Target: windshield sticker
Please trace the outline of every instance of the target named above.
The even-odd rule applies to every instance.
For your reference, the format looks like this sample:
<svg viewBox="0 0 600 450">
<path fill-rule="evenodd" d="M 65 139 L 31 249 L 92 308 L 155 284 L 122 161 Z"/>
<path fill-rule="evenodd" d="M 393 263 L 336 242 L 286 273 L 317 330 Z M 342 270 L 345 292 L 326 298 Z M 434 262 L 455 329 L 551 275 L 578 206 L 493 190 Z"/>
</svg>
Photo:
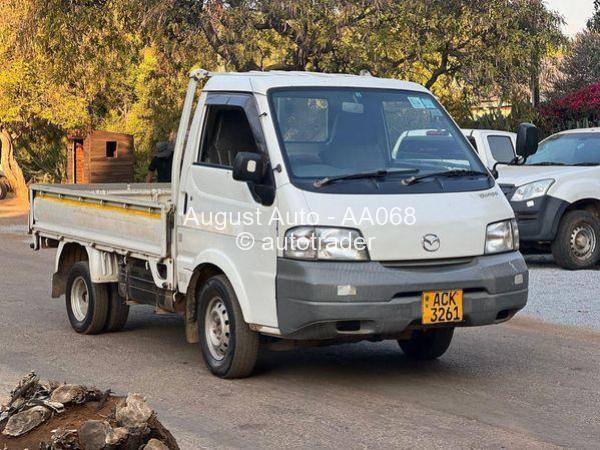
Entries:
<svg viewBox="0 0 600 450">
<path fill-rule="evenodd" d="M 409 95 L 408 99 L 411 104 L 413 108 L 418 109 L 425 109 L 425 107 L 420 97 L 410 97 Z"/>
<path fill-rule="evenodd" d="M 428 109 L 437 109 L 437 107 L 432 100 L 428 98 L 423 98 L 425 99 L 421 99 L 423 105 Z"/>
</svg>

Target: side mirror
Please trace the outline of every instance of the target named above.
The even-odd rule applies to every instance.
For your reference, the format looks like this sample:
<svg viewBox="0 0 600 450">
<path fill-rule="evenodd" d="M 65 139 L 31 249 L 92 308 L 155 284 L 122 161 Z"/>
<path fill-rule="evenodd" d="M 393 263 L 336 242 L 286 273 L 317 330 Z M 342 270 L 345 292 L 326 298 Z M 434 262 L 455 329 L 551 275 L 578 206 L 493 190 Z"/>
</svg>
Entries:
<svg viewBox="0 0 600 450">
<path fill-rule="evenodd" d="M 233 166 L 233 179 L 246 182 L 259 183 L 264 180 L 266 165 L 264 156 L 261 154 L 249 152 L 238 152 L 235 158 Z"/>
<path fill-rule="evenodd" d="M 516 151 L 517 155 L 523 157 L 524 159 L 536 153 L 538 149 L 539 137 L 539 133 L 537 128 L 535 125 L 528 123 L 524 123 L 519 126 L 517 134 Z"/>
</svg>

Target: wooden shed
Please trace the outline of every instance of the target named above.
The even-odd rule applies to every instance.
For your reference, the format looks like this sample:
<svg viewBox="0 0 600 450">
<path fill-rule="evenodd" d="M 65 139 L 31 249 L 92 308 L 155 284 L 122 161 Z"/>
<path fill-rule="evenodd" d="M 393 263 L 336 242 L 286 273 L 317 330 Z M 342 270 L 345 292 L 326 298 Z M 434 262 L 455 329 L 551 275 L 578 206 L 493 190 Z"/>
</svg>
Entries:
<svg viewBox="0 0 600 450">
<path fill-rule="evenodd" d="M 67 165 L 67 183 L 81 184 L 86 183 L 111 183 L 116 182 L 125 183 L 134 181 L 134 144 L 133 135 L 95 130 L 87 134 L 77 133 L 68 134 Z"/>
</svg>

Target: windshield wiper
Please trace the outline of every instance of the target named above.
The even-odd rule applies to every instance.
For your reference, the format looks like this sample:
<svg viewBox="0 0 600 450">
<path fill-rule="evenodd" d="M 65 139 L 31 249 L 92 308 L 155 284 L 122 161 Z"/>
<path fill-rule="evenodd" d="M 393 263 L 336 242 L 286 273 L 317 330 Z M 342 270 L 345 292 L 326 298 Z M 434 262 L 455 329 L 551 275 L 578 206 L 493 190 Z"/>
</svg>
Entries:
<svg viewBox="0 0 600 450">
<path fill-rule="evenodd" d="M 428 178 L 437 177 L 459 177 L 482 176 L 489 177 L 489 173 L 485 172 L 469 170 L 461 169 L 455 169 L 442 172 L 433 173 L 427 174 L 420 176 L 412 177 L 402 181 L 403 185 L 411 185 Z"/>
<path fill-rule="evenodd" d="M 566 166 L 567 164 L 560 162 L 556 162 L 547 161 L 543 162 L 537 163 L 531 163 L 525 165 L 532 166 Z"/>
<path fill-rule="evenodd" d="M 323 178 L 314 182 L 315 187 L 319 188 L 331 183 L 342 180 L 352 180 L 374 178 L 382 178 L 386 177 L 390 175 L 401 174 L 407 174 L 418 173 L 420 169 L 406 169 L 388 170 L 382 169 L 377 171 L 359 172 L 359 173 L 336 176 L 328 177 Z"/>
</svg>

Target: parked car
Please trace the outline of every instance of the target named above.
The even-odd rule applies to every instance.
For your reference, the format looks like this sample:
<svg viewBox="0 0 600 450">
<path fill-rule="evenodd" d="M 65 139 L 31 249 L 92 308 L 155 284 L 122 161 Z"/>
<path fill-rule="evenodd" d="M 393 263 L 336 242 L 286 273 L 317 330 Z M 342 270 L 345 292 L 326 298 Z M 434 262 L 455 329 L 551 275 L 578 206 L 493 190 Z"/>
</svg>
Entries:
<svg viewBox="0 0 600 450">
<path fill-rule="evenodd" d="M 282 72 L 215 74 L 195 70 L 191 76 L 175 146 L 172 185 L 36 185 L 31 188 L 30 230 L 34 248 L 57 247 L 56 266 L 52 281 L 52 297 L 65 296 L 69 321 L 77 333 L 90 334 L 121 329 L 127 320 L 128 304 L 142 303 L 184 315 L 187 340 L 198 343 L 207 366 L 217 376 L 228 378 L 250 375 L 262 345 L 285 347 L 299 344 L 395 339 L 408 357 L 431 360 L 442 355 L 450 345 L 455 328 L 497 324 L 509 320 L 527 303 L 529 271 L 518 249 L 518 230 L 508 201 L 453 120 L 427 89 L 414 83 L 363 76 Z M 446 131 L 407 137 L 394 158 L 391 153 L 400 135 L 413 129 Z M 193 110 L 199 80 L 208 79 Z"/>
<path fill-rule="evenodd" d="M 519 224 L 520 238 L 524 246 L 539 249 L 550 249 L 558 265 L 567 269 L 590 269 L 598 263 L 600 254 L 600 128 L 565 131 L 551 136 L 540 143 L 537 152 L 527 158 L 524 165 L 500 166 L 498 181 L 509 199 L 514 210 Z"/>
<path fill-rule="evenodd" d="M 484 163 L 491 171 L 497 163 L 510 163 L 516 156 L 515 148 L 516 144 L 517 134 L 510 132 L 494 130 L 472 129 L 463 129 L 462 131 L 473 146 Z"/>
</svg>

